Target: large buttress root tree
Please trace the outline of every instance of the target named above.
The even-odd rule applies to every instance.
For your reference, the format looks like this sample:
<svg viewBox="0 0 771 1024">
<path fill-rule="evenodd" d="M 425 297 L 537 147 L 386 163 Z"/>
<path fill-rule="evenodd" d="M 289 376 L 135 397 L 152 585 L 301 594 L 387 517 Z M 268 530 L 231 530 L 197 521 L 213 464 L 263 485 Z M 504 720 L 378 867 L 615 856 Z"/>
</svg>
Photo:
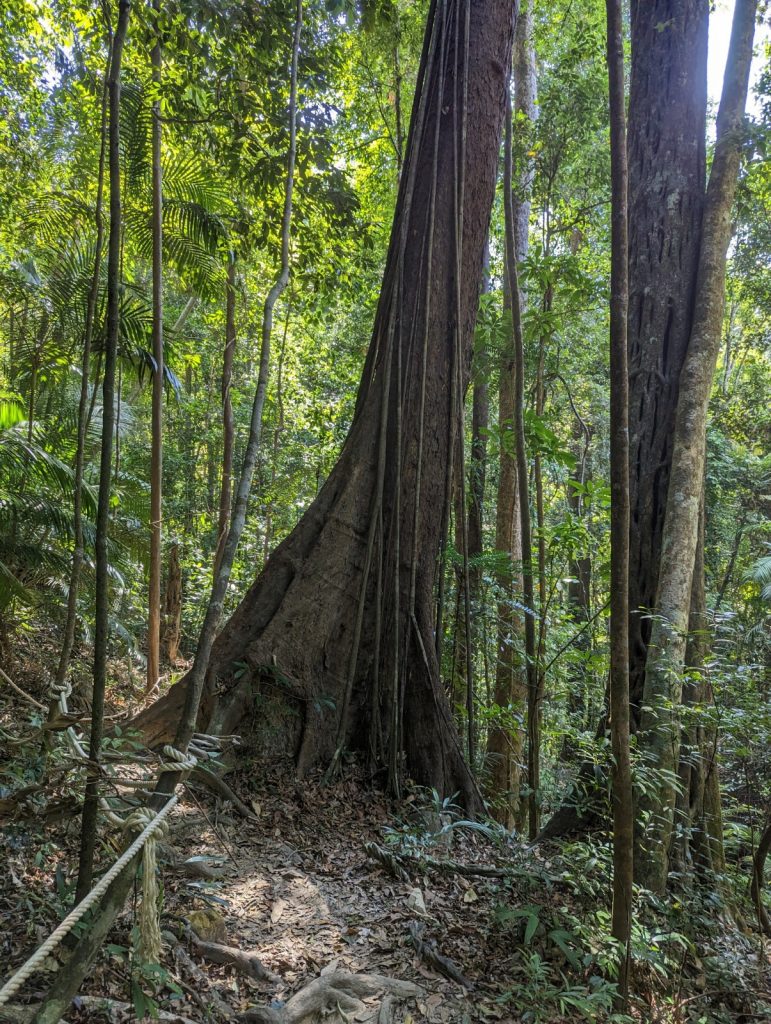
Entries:
<svg viewBox="0 0 771 1024">
<path fill-rule="evenodd" d="M 513 31 L 511 0 L 434 0 L 429 13 L 407 150 L 380 299 L 351 429 L 339 460 L 316 499 L 287 539 L 278 547 L 213 646 L 199 721 L 230 730 L 254 707 L 255 694 L 262 695 L 260 717 L 278 749 L 294 750 L 299 771 L 333 758 L 342 747 L 368 747 L 397 788 L 402 771 L 444 793 L 460 792 L 468 807 L 478 807 L 478 792 L 464 760 L 440 681 L 434 641 L 434 585 L 454 449 L 470 361 L 470 349 L 498 159 Z M 149 743 L 160 742 L 172 733 L 189 684 L 185 679 L 137 720 Z"/>
</svg>

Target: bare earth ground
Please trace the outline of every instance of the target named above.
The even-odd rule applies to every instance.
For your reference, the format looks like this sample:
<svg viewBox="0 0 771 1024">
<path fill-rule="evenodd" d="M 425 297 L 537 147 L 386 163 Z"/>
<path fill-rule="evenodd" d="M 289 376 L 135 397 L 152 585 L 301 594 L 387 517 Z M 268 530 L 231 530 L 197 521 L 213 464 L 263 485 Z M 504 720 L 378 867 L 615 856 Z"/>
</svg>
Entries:
<svg viewBox="0 0 771 1024">
<path fill-rule="evenodd" d="M 607 906 L 610 876 L 589 847 L 573 847 L 549 860 L 548 851 L 529 851 L 514 839 L 458 827 L 442 837 L 440 816 L 416 793 L 398 805 L 367 785 L 355 765 L 347 765 L 342 778 L 329 786 L 314 778 L 298 784 L 290 764 L 274 763 L 233 771 L 226 780 L 251 811 L 248 818 L 195 783 L 187 784 L 162 851 L 163 927 L 168 935 L 161 974 L 142 979 L 129 954 L 139 898 L 137 892 L 120 918 L 67 1019 L 72 1023 L 139 1020 L 137 991 L 151 993 L 161 1021 L 185 1024 L 220 1020 L 291 1021 L 292 998 L 316 978 L 340 978 L 339 972 L 381 975 L 420 986 L 420 993 L 397 999 L 376 985 L 348 1003 L 346 993 L 308 1020 L 334 1024 L 416 1024 L 420 1022 L 512 1022 L 532 1019 L 551 1022 L 607 1019 L 607 1014 L 561 1006 L 555 995 L 559 987 L 590 992 L 599 970 L 593 951 L 593 915 Z M 0 729 L 9 744 L 0 754 L 0 978 L 7 978 L 48 936 L 71 904 L 80 822 L 67 782 L 72 770 L 64 758 L 52 765 L 45 791 L 18 802 L 20 776 L 14 749 L 37 750 L 30 740 L 27 711 L 13 701 L 0 713 Z M 744 935 L 718 920 L 697 954 L 675 948 L 680 968 L 680 1011 L 665 1004 L 655 972 L 637 961 L 635 988 L 643 996 L 633 1015 L 644 1022 L 771 1021 L 771 977 L 767 947 L 751 930 Z M 364 848 L 368 842 L 467 867 L 502 865 L 510 877 L 486 878 L 408 862 L 409 880 L 399 880 Z M 254 955 L 273 978 L 257 981 L 240 969 L 210 962 L 190 935 L 190 923 L 201 937 Z M 584 959 L 570 965 L 552 929 L 569 920 L 587 923 L 589 941 L 579 951 Z M 16 1003 L 17 1009 L 43 997 L 63 953 L 29 981 Z M 121 840 L 106 827 L 99 853 L 101 869 L 113 862 Z M 427 949 L 417 951 L 410 932 L 418 926 Z M 63 801 L 63 809 L 43 826 L 40 816 Z M 703 945 L 717 965 L 708 972 Z M 4 798 L 13 790 L 13 809 L 4 808 Z"/>
<path fill-rule="evenodd" d="M 255 819 L 247 820 L 194 785 L 189 787 L 172 819 L 166 856 L 176 860 L 198 856 L 216 879 L 191 879 L 170 868 L 163 870 L 165 927 L 176 928 L 198 910 L 220 915 L 211 935 L 200 913 L 193 918 L 204 936 L 257 955 L 278 982 L 255 981 L 230 967 L 207 963 L 183 938 L 182 945 L 205 973 L 214 991 L 231 1006 L 234 1016 L 257 1006 L 279 1007 L 316 976 L 336 970 L 384 975 L 417 983 L 424 994 L 402 1002 L 394 1020 L 443 1022 L 515 1019 L 496 1001 L 503 987 L 494 979 L 507 978 L 511 963 L 501 936 L 490 926 L 498 881 L 438 874 L 413 875 L 411 882 L 399 881 L 365 853 L 365 842 L 384 844 L 383 828 L 396 810 L 382 795 L 364 788 L 355 770 L 334 785 L 295 781 L 289 766 L 273 766 L 250 780 L 228 776 L 228 782 L 249 799 Z M 37 839 L 7 831 L 1 840 L 6 868 L 0 880 L 0 914 L 3 920 L 2 974 L 21 963 L 57 922 L 51 901 L 64 879 L 65 864 L 74 864 L 78 818 L 48 831 L 47 838 L 61 845 L 61 851 L 49 849 Z M 137 909 L 135 900 L 120 920 L 110 950 L 105 951 L 84 988 L 86 994 L 130 1002 L 132 970 L 125 952 Z M 423 940 L 436 940 L 438 950 L 473 984 L 472 992 L 441 975 L 417 955 L 408 930 L 411 921 L 424 923 Z M 454 832 L 449 855 L 467 862 L 494 863 L 487 838 Z M 171 982 L 175 978 L 207 1001 L 200 976 L 192 979 L 169 946 L 163 958 Z M 157 1002 L 192 1021 L 206 1021 L 206 1010 L 182 988 L 183 999 L 170 1002 L 163 991 Z M 409 802 L 401 809 L 423 835 L 429 826 Z M 95 1019 L 99 1011 L 89 999 L 69 1020 Z M 448 856 L 444 841 L 426 850 L 430 856 Z M 42 975 L 27 995 L 44 992 Z M 413 906 L 418 888 L 426 909 Z"/>
</svg>

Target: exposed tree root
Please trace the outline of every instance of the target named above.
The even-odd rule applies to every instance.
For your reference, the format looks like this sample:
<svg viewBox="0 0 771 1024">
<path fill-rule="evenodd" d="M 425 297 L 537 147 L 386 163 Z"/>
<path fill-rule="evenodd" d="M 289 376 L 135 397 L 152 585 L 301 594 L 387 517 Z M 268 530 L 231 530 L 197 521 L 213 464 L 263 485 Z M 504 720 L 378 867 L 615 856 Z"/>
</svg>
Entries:
<svg viewBox="0 0 771 1024">
<path fill-rule="evenodd" d="M 364 846 L 365 851 L 369 857 L 379 863 L 391 874 L 400 881 L 409 882 L 411 878 L 402 863 L 402 859 L 398 855 L 379 846 L 373 842 L 366 842 Z"/>
<path fill-rule="evenodd" d="M 442 955 L 438 950 L 435 939 L 428 940 L 423 938 L 424 925 L 413 920 L 409 925 L 409 929 L 411 940 L 419 956 L 423 959 L 434 969 L 444 976 L 460 985 L 468 990 L 474 990 L 473 982 L 466 978 L 452 960 Z"/>
<path fill-rule="evenodd" d="M 190 777 L 192 781 L 200 783 L 222 799 L 230 802 L 240 815 L 250 820 L 256 820 L 255 814 L 234 792 L 221 777 L 206 769 L 198 766 L 192 772 Z"/>
<path fill-rule="evenodd" d="M 176 936 L 171 931 L 164 931 L 163 936 L 173 949 L 174 957 L 200 989 L 197 1000 L 204 1007 L 209 1004 L 214 1013 L 224 1020 L 231 1020 L 233 1015 L 232 1007 L 219 996 L 205 972 L 198 966 Z M 201 992 L 207 992 L 206 996 L 202 996 Z"/>
<path fill-rule="evenodd" d="M 377 861 L 399 880 L 407 882 L 411 880 L 408 868 L 417 874 L 430 870 L 445 874 L 456 874 L 468 877 L 504 878 L 516 875 L 518 871 L 507 868 L 491 865 L 468 865 L 449 860 L 443 860 L 424 855 L 399 855 L 385 849 L 372 842 L 367 842 L 364 848 L 370 858 Z"/>
<path fill-rule="evenodd" d="M 423 994 L 423 990 L 415 984 L 375 974 L 355 974 L 344 971 L 333 971 L 312 981 L 290 999 L 285 1006 L 279 1008 L 267 1007 L 253 1009 L 242 1015 L 241 1020 L 250 1024 L 300 1024 L 318 1019 L 323 1013 L 325 1024 L 334 1024 L 351 1019 L 351 1015 L 364 1013 L 368 1008 L 364 1000 L 384 991 L 385 997 L 379 1007 L 372 1007 L 372 1017 L 356 1016 L 356 1020 L 369 1021 L 373 1024 L 387 1024 L 392 1018 L 394 1000 L 415 998 Z M 386 1017 L 382 1016 L 385 1005 Z M 329 1016 L 324 1012 L 333 1010 Z"/>
<path fill-rule="evenodd" d="M 185 925 L 185 937 L 202 957 L 212 963 L 233 967 L 236 971 L 253 980 L 261 982 L 277 983 L 280 979 L 277 975 L 267 969 L 256 954 L 244 951 L 234 947 L 201 939 L 191 928 Z"/>
</svg>

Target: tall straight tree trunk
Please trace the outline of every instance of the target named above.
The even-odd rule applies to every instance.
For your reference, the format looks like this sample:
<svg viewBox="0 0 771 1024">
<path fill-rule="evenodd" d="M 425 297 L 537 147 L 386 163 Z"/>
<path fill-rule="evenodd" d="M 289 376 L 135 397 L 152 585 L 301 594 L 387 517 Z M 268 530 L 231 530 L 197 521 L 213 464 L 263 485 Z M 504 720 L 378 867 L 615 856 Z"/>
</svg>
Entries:
<svg viewBox="0 0 771 1024">
<path fill-rule="evenodd" d="M 682 367 L 692 324 L 706 172 L 707 42 L 709 7 L 707 0 L 631 0 L 631 56 L 628 133 L 629 302 L 627 325 L 629 401 L 630 533 L 629 602 L 630 729 L 635 733 L 639 727 L 648 643 L 659 575 L 662 531 L 672 452 L 672 435 Z M 593 821 L 597 809 L 594 767 L 588 760 L 581 767 L 577 789 L 546 826 L 544 837 L 558 835 L 584 821 Z M 580 794 L 584 806 L 578 809 L 573 805 Z M 608 728 L 604 717 L 599 733 Z"/>
<path fill-rule="evenodd" d="M 378 762 L 396 784 L 404 771 L 446 795 L 457 792 L 472 811 L 480 808 L 477 789 L 464 761 L 440 680 L 434 645 L 434 590 L 446 492 L 446 470 L 459 420 L 461 394 L 468 376 L 484 249 L 494 189 L 512 37 L 512 7 L 508 0 L 435 0 L 430 10 L 403 173 L 379 305 L 350 432 L 338 462 L 294 531 L 280 544 L 219 637 L 212 653 L 203 715 L 225 730 L 242 717 L 256 690 L 269 699 L 271 734 L 279 732 L 283 749 L 294 751 L 299 770 L 332 757 L 341 744 L 366 750 L 376 718 L 384 736 Z M 152 742 L 165 734 L 190 685 L 188 678 L 137 722 Z"/>
<path fill-rule="evenodd" d="M 742 143 L 742 126 L 750 72 L 757 0 L 737 0 L 717 125 L 717 135 L 704 212 L 693 324 L 681 376 L 673 443 L 672 462 L 662 538 L 662 563 L 668 567 L 666 573 L 660 573 L 645 674 L 644 707 L 641 719 L 640 750 L 660 772 L 658 786 L 641 798 L 641 809 L 649 816 L 644 830 L 640 834 L 636 866 L 640 882 L 655 891 L 662 891 L 666 884 L 676 791 L 670 779 L 677 773 L 680 741 L 678 710 L 681 700 L 691 592 L 698 536 L 699 509 L 704 479 L 707 409 L 722 335 L 727 251 L 731 236 L 731 211 L 737 183 Z"/>
<path fill-rule="evenodd" d="M 708 0 L 631 0 L 631 58 L 628 137 L 629 180 L 629 309 L 628 320 L 630 468 L 630 681 L 634 730 L 639 723 L 647 647 L 658 582 L 664 514 L 672 453 L 672 442 L 681 371 L 691 330 L 706 175 L 706 137 Z"/>
<path fill-rule="evenodd" d="M 95 244 L 94 267 L 87 299 L 78 412 L 77 440 L 74 479 L 74 549 L 68 590 L 67 609 L 62 646 L 55 679 L 57 687 L 65 683 L 74 644 L 77 618 L 77 604 L 81 572 L 85 554 L 82 511 L 85 446 L 89 417 L 89 388 L 91 351 L 100 281 L 104 239 L 103 205 L 105 158 L 107 143 L 107 113 L 110 64 L 112 57 L 112 38 L 109 32 L 107 66 L 105 72 L 101 109 L 100 147 L 95 208 L 96 240 Z M 58 698 L 50 713 L 58 704 Z"/>
<path fill-rule="evenodd" d="M 153 0 L 153 8 L 155 40 L 151 56 L 153 86 L 157 93 L 152 106 L 152 352 L 154 362 L 152 381 L 150 496 L 150 554 L 148 608 L 148 645 L 146 691 L 150 693 L 157 687 L 160 673 L 162 514 L 163 395 L 164 389 L 163 290 L 163 209 L 161 153 L 162 129 L 160 92 L 162 71 L 162 57 L 159 20 L 160 14 L 160 0 Z"/>
<path fill-rule="evenodd" d="M 458 683 L 463 680 L 466 690 L 467 718 L 473 729 L 474 715 L 469 713 L 469 707 L 473 708 L 474 694 L 473 680 L 476 674 L 476 656 L 479 649 L 479 625 L 483 611 L 480 605 L 482 574 L 479 561 L 483 548 L 483 509 L 486 469 L 489 402 L 484 353 L 475 351 L 472 360 L 472 415 L 471 458 L 466 481 L 464 508 L 463 488 L 458 485 L 459 474 L 463 472 L 462 459 L 456 469 L 455 499 L 455 549 L 463 555 L 458 574 L 452 669 L 452 703 L 455 708 L 459 702 Z M 487 244 L 485 250 L 482 289 L 483 294 L 489 291 L 489 252 Z M 469 734 L 469 757 L 477 739 Z"/>
<path fill-rule="evenodd" d="M 108 541 L 112 474 L 112 451 L 115 422 L 115 371 L 120 330 L 121 196 L 120 167 L 120 112 L 122 59 L 130 12 L 130 0 L 119 0 L 118 18 L 113 43 L 109 80 L 109 227 L 107 285 L 107 316 L 103 392 L 103 419 L 96 532 L 96 595 L 94 645 L 93 688 L 89 750 L 89 764 L 81 823 L 81 837 L 76 902 L 80 902 L 91 888 L 97 825 L 101 752 L 109 631 Z"/>
<path fill-rule="evenodd" d="M 587 513 L 584 488 L 591 477 L 591 458 L 589 450 L 593 433 L 574 408 L 573 438 L 576 467 L 568 482 L 566 499 L 572 516 L 579 522 Z M 567 603 L 571 618 L 578 631 L 589 623 L 592 615 L 591 605 L 592 567 L 591 555 L 584 553 L 577 554 L 570 562 L 567 592 Z M 587 675 L 586 664 L 580 663 L 570 670 L 570 687 L 568 695 L 568 713 L 576 723 L 583 721 L 586 711 Z M 573 647 L 583 655 L 588 655 L 592 645 L 592 632 L 588 628 L 577 634 Z M 561 758 L 568 759 L 574 756 L 576 748 L 574 736 L 566 734 L 563 739 Z"/>
<path fill-rule="evenodd" d="M 708 719 L 704 725 L 693 713 L 698 708 L 709 708 L 713 703 L 712 688 L 705 667 L 709 652 L 709 616 L 706 601 L 704 559 L 705 508 L 702 494 L 698 537 L 691 595 L 685 665 L 688 674 L 683 687 L 683 707 L 692 712 L 683 727 L 678 775 L 680 784 L 675 811 L 677 827 L 671 853 L 671 863 L 676 870 L 684 871 L 692 866 L 703 879 L 713 872 L 720 873 L 724 866 L 722 823 L 718 774 L 718 737 L 716 721 Z M 712 819 L 717 798 L 716 821 Z"/>
<path fill-rule="evenodd" d="M 484 498 L 487 467 L 487 435 L 489 427 L 489 393 L 487 377 L 483 367 L 472 367 L 473 382 L 472 389 L 472 418 L 471 461 L 469 469 L 468 550 L 470 560 L 478 559 L 483 552 Z M 479 610 L 479 604 L 482 573 L 478 562 L 470 569 L 471 602 L 476 614 Z M 486 245 L 482 288 L 483 294 L 489 292 L 489 254 Z"/>
<path fill-rule="evenodd" d="M 487 750 L 489 777 L 488 795 L 494 817 L 509 829 L 517 822 L 520 805 L 521 771 L 525 745 L 524 725 L 527 699 L 526 672 L 523 659 L 524 627 L 522 614 L 515 604 L 515 592 L 522 589 L 522 544 L 516 457 L 513 436 L 514 400 L 514 361 L 510 337 L 501 367 L 499 383 L 499 421 L 500 447 L 496 518 L 495 546 L 502 562 L 495 575 L 500 594 L 497 607 L 497 641 L 494 701 L 503 714 L 501 720 L 492 725 L 488 737 Z M 504 311 L 511 312 L 511 294 L 507 272 L 503 281 Z"/>
<path fill-rule="evenodd" d="M 221 484 L 219 504 L 218 537 L 214 566 L 214 576 L 218 574 L 221 563 L 228 527 L 232 497 L 232 479 L 234 426 L 231 394 L 233 365 L 236 343 L 235 314 L 235 257 L 231 256 L 228 261 L 226 292 L 225 341 L 223 361 L 221 392 L 223 427 L 223 447 Z"/>
<path fill-rule="evenodd" d="M 512 111 L 509 97 L 507 109 L 504 167 L 505 258 L 507 281 L 511 300 L 513 379 L 512 423 L 515 453 L 522 551 L 522 567 L 527 695 L 527 758 L 529 795 L 528 800 L 528 830 L 531 840 L 537 835 L 540 815 L 539 800 L 540 748 L 540 710 L 538 704 L 536 660 L 535 613 L 528 469 L 524 422 L 524 387 L 525 365 L 520 296 L 516 251 L 516 233 L 512 188 Z"/>
<path fill-rule="evenodd" d="M 504 712 L 504 720 L 491 728 L 488 737 L 489 795 L 495 817 L 509 828 L 519 822 L 522 767 L 525 744 L 524 724 L 527 699 L 527 674 L 523 659 L 524 639 L 524 618 L 515 605 L 515 590 L 522 591 L 522 537 L 514 430 L 516 377 L 512 335 L 501 366 L 499 389 L 499 425 L 500 437 L 499 478 L 496 508 L 496 548 L 507 561 L 498 574 L 498 583 L 502 596 L 498 603 L 497 650 L 494 701 Z M 529 135 L 536 117 L 536 81 L 532 0 L 526 0 L 520 9 L 515 32 L 513 62 L 516 112 L 524 117 L 524 131 Z M 525 160 L 513 199 L 514 251 L 519 262 L 524 260 L 528 252 L 532 163 Z M 504 251 L 505 270 L 503 283 L 504 309 L 512 311 L 507 247 Z"/>
<path fill-rule="evenodd" d="M 630 756 L 628 573 L 629 569 L 629 461 L 627 349 L 627 320 L 629 295 L 627 206 L 628 188 L 625 115 L 624 42 L 621 0 L 607 0 L 607 54 L 610 108 L 611 184 L 610 420 L 611 528 L 610 634 L 610 716 L 612 752 L 613 865 L 612 935 L 622 946 L 619 975 L 619 989 L 624 999 L 627 995 L 632 903 L 634 816 Z"/>
</svg>

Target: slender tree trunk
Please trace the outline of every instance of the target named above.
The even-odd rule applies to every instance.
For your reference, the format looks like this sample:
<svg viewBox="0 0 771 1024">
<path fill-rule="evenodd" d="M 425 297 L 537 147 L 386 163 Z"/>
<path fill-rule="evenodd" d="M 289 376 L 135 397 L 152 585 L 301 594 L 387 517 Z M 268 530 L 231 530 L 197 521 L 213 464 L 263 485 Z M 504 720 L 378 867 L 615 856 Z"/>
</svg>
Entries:
<svg viewBox="0 0 771 1024">
<path fill-rule="evenodd" d="M 236 283 L 235 258 L 231 257 L 228 262 L 226 293 L 225 344 L 224 349 L 221 391 L 223 426 L 223 446 L 221 486 L 219 504 L 218 539 L 214 565 L 214 577 L 218 574 L 222 559 L 229 521 L 232 497 L 232 478 L 234 427 L 231 394 L 233 365 L 236 343 L 235 314 L 235 287 Z"/>
<path fill-rule="evenodd" d="M 471 602 L 475 613 L 480 612 L 479 605 L 482 575 L 477 559 L 483 554 L 484 501 L 487 466 L 487 435 L 489 427 L 489 399 L 487 375 L 484 368 L 472 365 L 473 384 L 472 395 L 472 418 L 471 463 L 469 469 L 468 549 L 469 558 L 474 563 L 470 570 Z M 486 255 L 482 289 L 483 294 L 489 292 L 489 278 L 488 259 Z"/>
<path fill-rule="evenodd" d="M 501 365 L 499 388 L 499 419 L 500 445 L 498 489 L 496 508 L 496 550 L 505 554 L 509 564 L 498 575 L 498 585 L 502 595 L 497 608 L 497 649 L 494 702 L 504 713 L 504 720 L 491 728 L 488 736 L 489 794 L 494 815 L 509 828 L 519 821 L 521 807 L 520 796 L 525 737 L 524 723 L 527 700 L 527 675 L 523 657 L 525 643 L 523 615 L 515 606 L 515 592 L 522 589 L 522 542 L 515 432 L 515 391 L 517 386 L 513 334 Z M 515 31 L 513 60 L 516 110 L 524 119 L 523 130 L 529 135 L 536 117 L 536 83 L 532 1 L 527 0 L 520 8 Z M 520 262 L 525 259 L 528 251 L 532 163 L 525 160 L 516 192 L 511 198 L 515 257 Z M 508 270 L 509 249 L 504 247 L 505 272 L 503 284 L 504 308 L 511 311 L 510 276 Z M 512 156 L 504 157 L 507 168 Z"/>
<path fill-rule="evenodd" d="M 150 507 L 150 554 L 148 608 L 148 643 L 146 692 L 151 693 L 158 686 L 160 671 L 162 520 L 162 459 L 163 437 L 164 351 L 163 330 L 163 211 L 161 148 L 162 139 L 161 102 L 158 94 L 153 102 L 152 115 L 152 347 L 153 362 L 151 428 Z M 159 94 L 161 89 L 162 59 L 159 21 L 160 13 L 160 0 L 153 0 L 155 42 L 151 53 L 153 87 Z"/>
<path fill-rule="evenodd" d="M 636 865 L 640 882 L 659 893 L 665 888 L 675 799 L 671 778 L 677 773 L 680 739 L 677 710 L 680 706 L 690 601 L 698 534 L 699 508 L 704 478 L 707 408 L 722 336 L 726 257 L 731 235 L 731 211 L 737 183 L 742 143 L 742 122 L 746 101 L 755 25 L 756 0 L 737 0 L 721 101 L 717 121 L 717 136 L 704 213 L 693 326 L 680 381 L 671 470 L 662 540 L 662 561 L 668 572 L 660 574 L 645 675 L 644 708 L 641 720 L 640 750 L 660 772 L 660 781 L 654 792 L 641 798 L 641 807 L 649 820 L 640 835 Z"/>
<path fill-rule="evenodd" d="M 684 725 L 678 773 L 680 784 L 675 810 L 677 826 L 676 835 L 673 840 L 671 859 L 677 870 L 684 871 L 692 864 L 703 879 L 724 869 L 722 822 L 718 768 L 718 736 L 716 723 L 708 719 L 705 724 L 693 719 L 698 707 L 707 708 L 714 702 L 707 664 L 709 649 L 709 618 L 706 601 L 704 562 L 704 498 L 702 494 L 700 518 L 689 615 L 689 627 L 685 663 L 688 674 L 683 687 L 683 706 L 690 710 L 690 720 Z"/>
<path fill-rule="evenodd" d="M 181 569 L 179 559 L 179 543 L 173 542 L 169 549 L 169 563 L 165 594 L 163 619 L 164 623 L 163 644 L 166 660 L 173 666 L 178 659 L 181 627 L 182 595 L 182 584 Z"/>
<path fill-rule="evenodd" d="M 94 639 L 93 689 L 89 751 L 89 764 L 81 825 L 81 838 L 76 901 L 80 903 L 91 887 L 97 826 L 99 778 L 109 631 L 108 542 L 110 510 L 113 436 L 115 424 L 115 370 L 119 338 L 120 287 L 121 203 L 120 160 L 120 107 L 122 58 L 130 11 L 130 0 L 119 0 L 118 19 L 114 38 L 109 80 L 109 162 L 110 229 L 108 247 L 107 291 L 107 317 L 103 393 L 103 421 L 96 534 L 96 615 Z"/>
<path fill-rule="evenodd" d="M 507 280 L 511 298 L 513 341 L 512 349 L 514 378 L 512 417 L 515 450 L 522 550 L 522 564 L 525 630 L 525 646 L 528 698 L 527 702 L 528 718 L 528 783 L 530 791 L 528 799 L 528 829 L 531 840 L 537 835 L 540 814 L 539 799 L 540 767 L 540 709 L 538 705 L 536 659 L 535 614 L 528 470 L 524 423 L 524 382 L 525 366 L 521 314 L 521 297 L 519 289 L 511 174 L 512 164 L 512 112 L 509 98 L 506 125 L 506 138 L 504 164 L 504 195 Z"/>
<path fill-rule="evenodd" d="M 266 299 L 263 313 L 262 340 L 257 387 L 251 415 L 249 436 L 237 489 L 231 522 L 224 545 L 218 573 L 215 578 L 189 679 L 183 711 L 176 728 L 175 746 L 185 750 L 195 730 L 200 703 L 213 646 L 222 615 L 222 609 L 238 544 L 245 524 L 248 501 L 262 433 L 262 419 L 270 362 L 270 349 L 274 306 L 288 282 L 290 269 L 289 250 L 296 153 L 297 98 L 298 65 L 303 17 L 302 0 L 297 0 L 292 49 L 289 114 L 289 144 L 284 205 L 281 233 L 281 269 Z"/>
<path fill-rule="evenodd" d="M 630 757 L 628 572 L 629 568 L 629 461 L 627 349 L 628 279 L 628 180 L 626 146 L 623 28 L 621 0 L 607 0 L 607 57 L 609 81 L 611 149 L 611 282 L 610 337 L 611 537 L 610 710 L 613 763 L 612 771 L 613 823 L 613 873 L 612 936 L 624 947 L 620 958 L 619 989 L 624 1001 L 628 993 L 629 946 L 631 933 L 634 817 Z"/>
<path fill-rule="evenodd" d="M 583 520 L 586 514 L 585 487 L 591 477 L 591 464 L 589 450 L 591 430 L 575 411 L 573 433 L 576 470 L 567 483 L 567 505 L 576 521 Z M 567 603 L 571 618 L 579 630 L 591 621 L 592 564 L 590 554 L 578 554 L 571 561 L 569 572 L 570 578 L 567 589 Z M 570 687 L 568 695 L 568 713 L 574 722 L 584 724 L 586 709 L 586 694 L 589 690 L 587 664 L 581 662 L 570 670 Z M 588 654 L 592 646 L 592 631 L 587 628 L 578 633 L 574 645 L 575 649 L 582 654 Z M 565 761 L 575 756 L 576 750 L 575 738 L 572 733 L 564 735 L 561 756 Z"/>
<path fill-rule="evenodd" d="M 85 555 L 82 509 L 85 446 L 89 416 L 89 397 L 90 359 L 100 282 L 104 235 L 103 206 L 105 156 L 107 141 L 107 110 L 108 88 L 112 50 L 111 33 L 108 39 L 108 54 L 102 93 L 100 147 L 95 208 L 96 239 L 93 272 L 87 300 L 81 373 L 81 382 L 78 411 L 77 441 L 74 476 L 74 550 L 68 592 L 67 609 L 62 646 L 55 679 L 57 687 L 65 682 L 74 644 L 77 616 L 77 603 L 81 571 Z M 58 698 L 51 708 L 51 714 L 58 705 Z"/>
<path fill-rule="evenodd" d="M 457 793 L 471 811 L 480 809 L 479 795 L 459 745 L 439 676 L 433 638 L 436 572 L 446 494 L 445 468 L 451 460 L 463 386 L 468 376 L 484 249 L 494 189 L 512 31 L 512 8 L 508 0 L 473 0 L 452 10 L 445 0 L 436 0 L 430 11 L 394 225 L 379 306 L 351 429 L 339 460 L 295 530 L 280 544 L 220 636 L 212 654 L 204 712 L 219 729 L 228 730 L 250 704 L 255 690 L 269 696 L 274 739 L 279 728 L 283 750 L 294 750 L 299 771 L 334 756 L 342 735 L 345 746 L 367 749 L 373 726 L 383 734 L 378 763 L 397 786 L 403 772 L 445 794 Z M 191 684 L 186 679 L 137 723 L 152 740 L 163 736 Z M 234 660 L 247 667 L 234 679 Z"/>
<path fill-rule="evenodd" d="M 275 487 L 278 469 L 278 462 L 281 442 L 285 428 L 284 385 L 284 369 L 286 350 L 292 303 L 290 298 L 286 305 L 286 312 L 282 337 L 277 364 L 276 379 L 276 396 L 277 418 L 273 434 L 271 468 L 271 495 L 267 506 L 265 522 L 265 531 L 263 551 L 263 564 L 267 563 L 271 550 L 273 535 L 273 508 L 275 497 Z"/>
</svg>

